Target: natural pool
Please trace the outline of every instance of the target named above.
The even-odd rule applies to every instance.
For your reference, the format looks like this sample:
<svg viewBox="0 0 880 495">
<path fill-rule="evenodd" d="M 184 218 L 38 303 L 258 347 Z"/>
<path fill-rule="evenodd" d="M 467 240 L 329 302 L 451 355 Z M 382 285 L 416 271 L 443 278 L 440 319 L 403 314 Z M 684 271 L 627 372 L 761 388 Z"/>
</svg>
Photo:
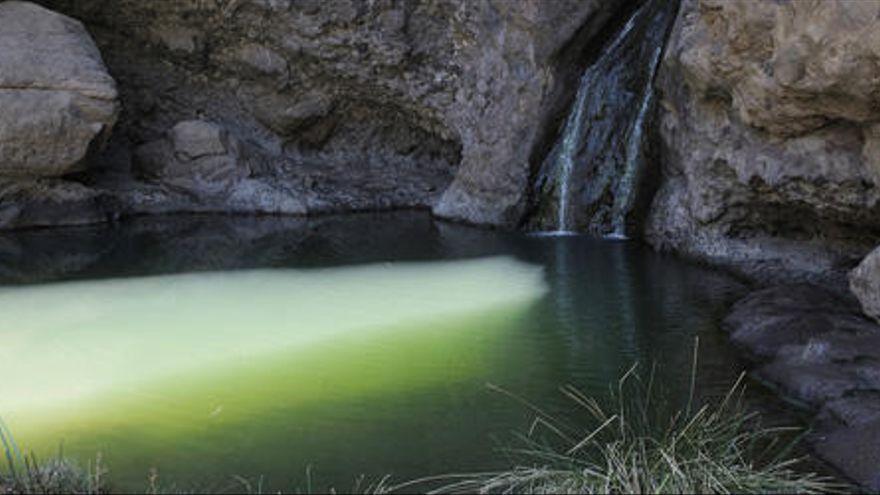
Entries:
<svg viewBox="0 0 880 495">
<path fill-rule="evenodd" d="M 570 406 L 557 390 L 567 383 L 599 396 L 634 362 L 659 363 L 659 375 L 672 401 L 686 401 L 694 337 L 701 337 L 697 392 L 709 396 L 724 392 L 741 370 L 718 328 L 718 319 L 743 286 L 727 275 L 654 253 L 635 243 L 601 241 L 583 237 L 543 237 L 486 231 L 435 222 L 423 213 L 404 212 L 313 219 L 190 217 L 140 219 L 109 227 L 24 232 L 0 235 L 0 414 L 21 443 L 49 456 L 63 443 L 64 452 L 85 462 L 100 452 L 118 489 L 143 489 L 151 467 L 183 489 L 221 489 L 234 486 L 233 475 L 261 482 L 264 490 L 304 488 L 308 468 L 314 489 L 351 487 L 357 474 L 376 479 L 388 473 L 398 480 L 433 474 L 493 469 L 505 465 L 496 449 L 529 424 L 530 414 L 512 399 L 487 389 L 491 383 L 557 412 Z"/>
</svg>

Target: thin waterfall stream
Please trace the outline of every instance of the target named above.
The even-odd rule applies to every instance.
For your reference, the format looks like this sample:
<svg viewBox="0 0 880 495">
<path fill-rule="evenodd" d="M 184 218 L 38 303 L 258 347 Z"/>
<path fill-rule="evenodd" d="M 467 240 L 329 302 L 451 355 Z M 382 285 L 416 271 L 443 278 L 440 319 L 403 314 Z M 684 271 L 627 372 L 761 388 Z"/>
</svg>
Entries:
<svg viewBox="0 0 880 495">
<path fill-rule="evenodd" d="M 626 238 L 626 214 L 632 209 L 635 198 L 634 190 L 639 181 L 642 168 L 646 117 L 653 106 L 655 94 L 652 82 L 657 71 L 663 50 L 663 46 L 657 46 L 650 66 L 651 82 L 646 87 L 642 98 L 642 102 L 637 117 L 630 130 L 627 144 L 626 166 L 615 196 L 612 223 L 613 230 L 609 236 L 616 238 Z"/>
<path fill-rule="evenodd" d="M 583 102 L 586 98 L 588 85 L 581 83 L 578 91 L 575 109 L 569 119 L 564 132 L 562 152 L 559 156 L 560 178 L 560 184 L 558 216 L 558 232 L 564 233 L 569 231 L 568 218 L 568 197 L 571 174 L 574 168 L 573 157 L 577 142 L 576 138 L 580 133 L 582 121 Z"/>
<path fill-rule="evenodd" d="M 610 39 L 598 58 L 583 71 L 574 101 L 558 139 L 539 170 L 534 195 L 537 205 L 530 222 L 533 229 L 559 234 L 582 232 L 616 238 L 625 238 L 631 233 L 644 187 L 646 169 L 651 161 L 653 140 L 651 134 L 656 106 L 653 82 L 659 68 L 665 42 L 678 10 L 678 3 L 661 0 L 646 0 Z"/>
<path fill-rule="evenodd" d="M 569 202 L 571 177 L 575 168 L 574 163 L 583 136 L 584 116 L 590 91 L 604 75 L 594 65 L 588 68 L 581 78 L 574 106 L 567 120 L 562 136 L 562 148 L 556 159 L 560 181 L 557 231 L 561 233 L 570 232 L 569 215 Z M 610 47 L 610 51 L 616 50 L 632 29 L 635 19 L 635 15 L 627 23 L 614 40 Z"/>
</svg>

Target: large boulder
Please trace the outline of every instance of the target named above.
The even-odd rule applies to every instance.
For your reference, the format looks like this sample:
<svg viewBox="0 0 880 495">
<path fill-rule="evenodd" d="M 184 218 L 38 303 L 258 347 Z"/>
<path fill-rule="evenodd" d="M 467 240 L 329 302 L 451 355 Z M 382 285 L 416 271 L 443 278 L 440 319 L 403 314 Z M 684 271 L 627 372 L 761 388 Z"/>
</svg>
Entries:
<svg viewBox="0 0 880 495">
<path fill-rule="evenodd" d="M 859 300 L 865 313 L 876 320 L 880 321 L 880 248 L 877 248 L 868 255 L 850 274 L 850 288 Z"/>
<path fill-rule="evenodd" d="M 58 177 L 85 169 L 87 153 L 107 137 L 115 122 L 118 108 L 115 83 L 105 68 L 97 48 L 80 22 L 30 3 L 11 0 L 0 3 L 0 126 L 0 176 L 24 178 Z"/>
<path fill-rule="evenodd" d="M 734 262 L 755 272 L 799 273 L 798 278 L 818 280 L 831 272 L 843 283 L 845 271 L 876 243 L 880 224 L 880 136 L 876 122 L 880 121 L 880 2 L 814 1 L 786 2 L 758 2 L 750 0 L 685 0 L 667 50 L 658 82 L 663 94 L 661 130 L 665 157 L 663 182 L 655 199 L 646 235 L 653 244 L 713 261 Z"/>
</svg>

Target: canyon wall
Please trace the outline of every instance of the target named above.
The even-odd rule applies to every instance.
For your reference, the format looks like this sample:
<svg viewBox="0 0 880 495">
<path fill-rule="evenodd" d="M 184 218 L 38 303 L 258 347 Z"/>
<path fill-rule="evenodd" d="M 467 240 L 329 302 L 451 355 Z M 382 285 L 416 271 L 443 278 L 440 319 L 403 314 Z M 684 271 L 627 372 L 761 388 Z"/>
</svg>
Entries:
<svg viewBox="0 0 880 495">
<path fill-rule="evenodd" d="M 21 1 L 0 2 L 6 20 L 0 26 L 0 69 L 0 99 L 12 101 L 0 126 L 0 228 L 96 222 L 124 215 L 175 212 L 227 212 L 296 214 L 404 208 L 430 208 L 438 217 L 505 227 L 526 226 L 542 181 L 553 183 L 542 166 L 562 130 L 584 70 L 599 59 L 639 4 L 622 0 L 434 0 L 417 2 L 394 0 L 42 0 L 38 2 L 84 24 Z M 644 188 L 657 196 L 639 199 L 637 217 L 647 216 L 644 237 L 657 248 L 736 267 L 764 279 L 790 278 L 845 284 L 845 275 L 880 239 L 880 2 L 820 1 L 685 0 L 682 5 L 655 81 L 661 146 L 639 173 L 655 182 Z M 36 88 L 51 89 L 52 98 L 33 98 Z M 645 91 L 623 83 L 620 95 Z M 599 122 L 606 113 L 598 110 L 589 117 Z M 59 86 L 58 81 L 79 81 L 75 87 Z M 594 190 L 578 182 L 572 191 Z"/>
<path fill-rule="evenodd" d="M 735 265 L 757 276 L 774 278 L 781 274 L 798 279 L 843 281 L 843 276 L 880 238 L 880 2 L 809 0 L 793 2 L 770 2 L 747 0 L 685 0 L 668 46 L 658 82 L 662 94 L 661 131 L 663 143 L 663 179 L 650 213 L 646 236 L 653 245 L 711 261 Z"/>
<path fill-rule="evenodd" d="M 573 96 L 575 83 L 592 42 L 628 3 L 621 0 L 426 1 L 362 0 L 42 0 L 43 5 L 83 21 L 97 42 L 109 70 L 119 86 L 122 112 L 110 143 L 79 180 L 86 187 L 111 194 L 120 214 L 206 211 L 296 214 L 403 208 L 431 208 L 437 216 L 475 223 L 516 226 L 525 208 L 532 155 L 537 154 Z"/>
</svg>

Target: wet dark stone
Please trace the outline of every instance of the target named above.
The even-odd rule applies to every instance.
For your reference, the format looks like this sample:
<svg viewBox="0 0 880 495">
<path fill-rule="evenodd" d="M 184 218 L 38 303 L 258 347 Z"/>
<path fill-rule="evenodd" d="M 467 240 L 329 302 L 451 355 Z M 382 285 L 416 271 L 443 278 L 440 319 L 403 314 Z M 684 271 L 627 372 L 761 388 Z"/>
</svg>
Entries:
<svg viewBox="0 0 880 495">
<path fill-rule="evenodd" d="M 729 332 L 733 341 L 746 349 L 756 357 L 764 359 L 774 357 L 782 346 L 792 344 L 806 344 L 809 340 L 832 332 L 841 336 L 854 335 L 878 335 L 878 327 L 860 313 L 855 301 L 832 292 L 810 285 L 786 285 L 756 291 L 735 304 L 723 323 L 724 328 Z"/>
<path fill-rule="evenodd" d="M 819 456 L 840 470 L 849 477 L 857 481 L 867 490 L 871 492 L 880 492 L 880 419 L 867 423 L 856 426 L 840 428 L 833 430 L 816 441 L 815 449 Z"/>
<path fill-rule="evenodd" d="M 754 373 L 757 378 L 775 388 L 784 396 L 818 411 L 819 433 L 810 440 L 816 454 L 863 487 L 870 490 L 880 490 L 880 327 L 865 316 L 853 298 L 810 285 L 786 285 L 757 290 L 735 304 L 722 324 L 734 342 L 748 350 L 759 363 Z"/>
<path fill-rule="evenodd" d="M 823 407 L 819 418 L 841 422 L 847 426 L 857 426 L 870 423 L 874 421 L 880 420 L 880 394 L 873 392 L 868 393 L 855 393 L 826 403 Z"/>
<path fill-rule="evenodd" d="M 776 360 L 767 365 L 756 370 L 755 374 L 763 381 L 771 383 L 780 389 L 783 394 L 800 402 L 813 406 L 817 406 L 829 401 L 842 397 L 845 393 L 859 389 L 860 385 L 856 376 L 841 367 L 822 364 L 806 364 L 788 361 Z"/>
</svg>

